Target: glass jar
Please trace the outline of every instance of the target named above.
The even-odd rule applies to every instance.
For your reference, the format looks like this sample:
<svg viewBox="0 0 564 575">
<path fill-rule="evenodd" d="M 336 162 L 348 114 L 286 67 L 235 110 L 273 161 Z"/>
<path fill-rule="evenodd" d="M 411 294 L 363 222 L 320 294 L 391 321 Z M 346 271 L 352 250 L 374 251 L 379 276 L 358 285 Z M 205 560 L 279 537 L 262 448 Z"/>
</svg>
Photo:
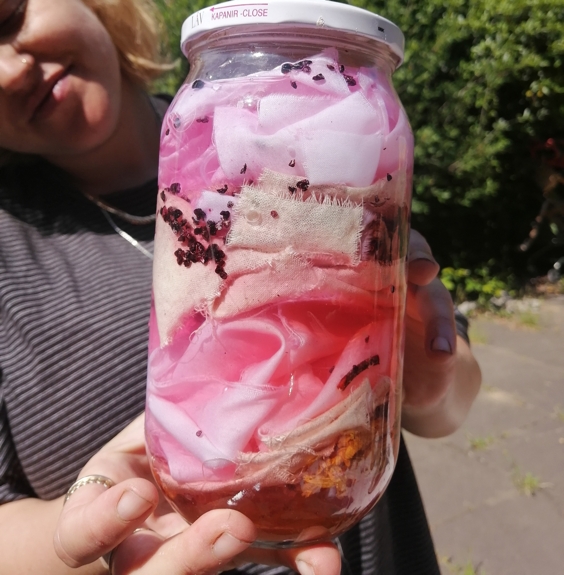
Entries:
<svg viewBox="0 0 564 575">
<path fill-rule="evenodd" d="M 237 509 L 253 520 L 259 532 L 258 546 L 283 547 L 332 538 L 354 525 L 374 506 L 390 480 L 398 451 L 407 250 L 414 143 L 408 120 L 390 80 L 402 57 L 403 35 L 391 22 L 364 10 L 321 0 L 272 0 L 267 4 L 222 4 L 197 12 L 183 26 L 183 49 L 191 64 L 190 73 L 170 106 L 162 129 L 146 420 L 147 445 L 155 478 L 173 507 L 190 522 L 212 508 Z"/>
</svg>

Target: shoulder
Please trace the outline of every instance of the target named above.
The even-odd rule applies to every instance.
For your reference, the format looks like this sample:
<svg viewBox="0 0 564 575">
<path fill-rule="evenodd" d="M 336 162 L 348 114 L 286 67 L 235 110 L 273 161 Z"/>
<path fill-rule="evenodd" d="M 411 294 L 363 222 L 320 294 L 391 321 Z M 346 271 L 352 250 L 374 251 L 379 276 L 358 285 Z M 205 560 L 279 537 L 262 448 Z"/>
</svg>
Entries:
<svg viewBox="0 0 564 575">
<path fill-rule="evenodd" d="M 79 195 L 67 179 L 63 172 L 41 160 L 30 159 L 26 161 L 0 168 L 0 215 L 7 234 L 7 227 L 33 230 L 42 235 L 51 235 L 55 233 L 72 233 L 76 231 L 77 225 L 89 227 L 92 218 L 93 210 Z"/>
</svg>

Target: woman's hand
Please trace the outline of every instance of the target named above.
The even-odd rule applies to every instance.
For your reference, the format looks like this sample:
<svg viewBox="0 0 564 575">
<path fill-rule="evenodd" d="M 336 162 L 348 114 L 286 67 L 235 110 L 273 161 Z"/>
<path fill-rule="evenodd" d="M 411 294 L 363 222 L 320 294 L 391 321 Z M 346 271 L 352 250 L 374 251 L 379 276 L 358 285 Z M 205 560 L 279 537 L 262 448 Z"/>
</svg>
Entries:
<svg viewBox="0 0 564 575">
<path fill-rule="evenodd" d="M 114 549 L 112 556 L 112 575 L 186 575 L 216 573 L 249 562 L 286 565 L 305 575 L 338 575 L 340 571 L 339 553 L 331 543 L 289 550 L 271 551 L 249 548 L 257 534 L 252 522 L 238 511 L 224 509 L 208 512 L 190 526 L 161 498 L 153 481 L 145 451 L 143 424 L 145 419 L 141 415 L 91 459 L 81 472 L 80 477 L 95 474 L 111 478 L 117 484 L 108 489 L 96 483 L 85 485 L 72 494 L 62 511 L 55 535 L 55 548 L 58 555 L 68 566 L 77 567 L 91 563 Z M 100 563 L 100 574 L 105 572 Z"/>
<path fill-rule="evenodd" d="M 451 433 L 461 425 L 479 389 L 481 378 L 480 371 L 467 343 L 456 335 L 453 303 L 450 295 L 437 276 L 439 267 L 432 255 L 431 249 L 421 234 L 413 230 L 410 235 L 406 321 L 406 339 L 403 382 L 404 394 L 402 421 L 404 427 L 415 434 L 430 437 L 442 436 Z"/>
</svg>

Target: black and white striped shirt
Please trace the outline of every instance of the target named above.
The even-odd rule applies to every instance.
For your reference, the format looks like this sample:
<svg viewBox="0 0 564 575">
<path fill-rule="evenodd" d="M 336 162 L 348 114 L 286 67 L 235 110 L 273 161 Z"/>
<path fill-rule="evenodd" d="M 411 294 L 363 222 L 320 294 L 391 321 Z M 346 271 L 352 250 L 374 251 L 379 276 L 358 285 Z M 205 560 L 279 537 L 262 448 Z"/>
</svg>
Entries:
<svg viewBox="0 0 564 575">
<path fill-rule="evenodd" d="M 31 497 L 53 500 L 68 489 L 87 460 L 144 409 L 147 329 L 151 292 L 151 261 L 112 230 L 99 208 L 69 187 L 51 168 L 40 163 L 27 167 L 0 171 L 0 503 Z M 343 573 L 350 575 L 439 575 L 439 571 L 421 501 L 404 443 L 390 487 L 373 511 L 362 522 L 339 539 L 343 554 Z M 144 215 L 155 212 L 156 184 L 152 182 L 141 188 L 107 196 L 108 201 L 130 213 Z M 151 251 L 153 226 L 134 226 L 117 219 L 117 224 Z M 274 575 L 288 573 L 288 569 L 249 565 L 242 570 L 246 573 Z"/>
</svg>

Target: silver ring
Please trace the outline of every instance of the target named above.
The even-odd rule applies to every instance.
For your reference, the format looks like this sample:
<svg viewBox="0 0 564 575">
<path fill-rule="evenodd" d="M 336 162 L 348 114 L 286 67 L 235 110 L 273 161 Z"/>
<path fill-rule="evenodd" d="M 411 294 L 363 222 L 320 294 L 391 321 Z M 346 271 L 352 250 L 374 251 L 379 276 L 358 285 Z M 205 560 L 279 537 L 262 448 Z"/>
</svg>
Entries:
<svg viewBox="0 0 564 575">
<path fill-rule="evenodd" d="M 109 575 L 113 575 L 113 564 L 114 554 L 117 548 L 117 546 L 108 553 L 99 558 L 99 561 L 106 570 L 107 568 Z M 155 533 L 155 531 L 149 528 L 140 527 L 134 530 L 130 536 L 134 535 L 140 532 L 146 531 L 148 532 Z"/>
<path fill-rule="evenodd" d="M 107 569 L 110 575 L 114 574 L 113 573 L 112 568 L 113 570 L 113 556 L 116 549 L 117 548 L 113 548 L 110 552 L 99 558 L 99 561 L 105 569 Z"/>
<path fill-rule="evenodd" d="M 74 492 L 85 485 L 92 484 L 98 484 L 103 486 L 108 489 L 115 485 L 115 482 L 109 478 L 105 476 L 99 475 L 89 475 L 79 479 L 73 483 L 67 492 L 63 505 L 67 503 L 67 502 Z"/>
</svg>

